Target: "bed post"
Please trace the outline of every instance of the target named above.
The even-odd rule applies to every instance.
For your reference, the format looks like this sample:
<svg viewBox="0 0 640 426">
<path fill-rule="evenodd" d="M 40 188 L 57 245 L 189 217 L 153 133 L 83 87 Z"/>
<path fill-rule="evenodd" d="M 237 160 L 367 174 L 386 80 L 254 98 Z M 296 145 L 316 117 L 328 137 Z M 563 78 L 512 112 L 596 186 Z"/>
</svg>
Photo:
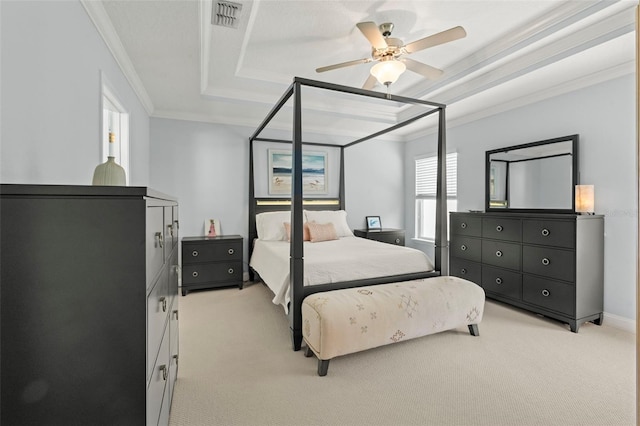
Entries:
<svg viewBox="0 0 640 426">
<path fill-rule="evenodd" d="M 437 165 L 436 215 L 435 246 L 435 268 L 442 275 L 448 275 L 448 258 L 447 205 L 446 170 L 446 130 L 445 109 L 443 105 L 439 111 L 438 144 L 437 156 L 438 160 Z"/>
<path fill-rule="evenodd" d="M 303 291 L 304 266 L 303 253 L 303 222 L 302 218 L 303 212 L 302 147 L 301 100 L 301 85 L 297 80 L 294 84 L 293 103 L 294 115 L 292 154 L 292 191 L 291 198 L 292 208 L 290 250 L 290 305 L 289 310 L 290 326 L 293 350 L 300 350 L 302 339 L 302 322 L 301 307 L 304 296 Z"/>
<path fill-rule="evenodd" d="M 249 138 L 249 193 L 248 238 L 248 257 L 250 260 L 253 250 L 253 240 L 256 236 L 253 231 L 256 229 L 255 212 L 255 196 L 254 169 L 253 146 L 253 138 Z M 255 274 L 250 266 L 248 269 L 249 279 L 252 283 L 255 278 Z"/>
<path fill-rule="evenodd" d="M 345 187 L 344 164 L 344 155 L 345 151 L 344 146 L 340 146 L 340 175 L 339 180 L 340 178 L 339 191 L 339 201 L 340 205 L 339 206 L 341 210 L 345 210 Z"/>
</svg>

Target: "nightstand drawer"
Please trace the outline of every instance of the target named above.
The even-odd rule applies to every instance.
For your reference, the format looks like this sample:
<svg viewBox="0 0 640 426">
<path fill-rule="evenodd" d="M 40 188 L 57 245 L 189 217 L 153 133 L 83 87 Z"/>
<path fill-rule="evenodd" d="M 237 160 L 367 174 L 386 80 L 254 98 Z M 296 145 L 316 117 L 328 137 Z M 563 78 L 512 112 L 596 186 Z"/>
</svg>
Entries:
<svg viewBox="0 0 640 426">
<path fill-rule="evenodd" d="M 404 246 L 405 242 L 405 231 L 401 229 L 384 228 L 380 230 L 355 229 L 354 234 L 355 236 L 373 240 L 391 244 Z"/>
<path fill-rule="evenodd" d="M 242 261 L 235 261 L 233 262 L 221 262 L 197 264 L 183 265 L 183 285 L 204 283 L 207 282 L 213 282 L 242 281 Z"/>
<path fill-rule="evenodd" d="M 227 241 L 221 240 L 214 243 L 201 244 L 191 243 L 183 243 L 183 250 L 182 257 L 183 265 L 187 264 L 217 261 L 242 260 L 242 240 L 231 240 Z"/>
</svg>

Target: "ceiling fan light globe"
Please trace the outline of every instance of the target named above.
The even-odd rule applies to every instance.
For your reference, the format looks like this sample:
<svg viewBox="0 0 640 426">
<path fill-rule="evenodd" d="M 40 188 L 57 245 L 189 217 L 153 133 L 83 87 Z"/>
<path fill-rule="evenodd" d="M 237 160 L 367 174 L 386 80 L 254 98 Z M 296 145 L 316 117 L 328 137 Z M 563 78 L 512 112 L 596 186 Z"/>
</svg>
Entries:
<svg viewBox="0 0 640 426">
<path fill-rule="evenodd" d="M 378 63 L 371 68 L 370 73 L 382 84 L 387 85 L 394 83 L 399 77 L 406 69 L 405 63 L 397 60 L 388 60 L 386 61 L 382 61 Z"/>
</svg>

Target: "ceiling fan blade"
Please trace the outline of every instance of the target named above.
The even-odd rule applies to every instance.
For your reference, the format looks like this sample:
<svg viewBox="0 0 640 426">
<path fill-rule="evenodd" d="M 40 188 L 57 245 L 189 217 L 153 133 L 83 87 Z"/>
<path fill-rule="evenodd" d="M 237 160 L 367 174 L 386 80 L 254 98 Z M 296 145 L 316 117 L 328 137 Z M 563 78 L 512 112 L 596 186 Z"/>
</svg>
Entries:
<svg viewBox="0 0 640 426">
<path fill-rule="evenodd" d="M 369 74 L 368 78 L 367 79 L 362 87 L 362 89 L 368 90 L 372 90 L 375 87 L 377 80 L 373 75 Z"/>
<path fill-rule="evenodd" d="M 320 73 L 332 70 L 360 64 L 365 63 L 371 62 L 373 60 L 370 58 L 365 58 L 363 59 L 355 60 L 336 64 L 317 68 L 315 72 Z"/>
<path fill-rule="evenodd" d="M 466 37 L 466 32 L 462 26 L 458 26 L 439 33 L 412 42 L 405 45 L 404 48 L 407 53 L 411 53 L 452 41 Z"/>
<path fill-rule="evenodd" d="M 380 32 L 378 26 L 374 22 L 369 21 L 365 22 L 361 22 L 356 25 L 358 28 L 369 41 L 374 48 L 379 49 L 385 49 L 388 47 L 387 43 L 385 39 Z"/>
<path fill-rule="evenodd" d="M 419 74 L 429 79 L 436 79 L 440 77 L 443 73 L 443 71 L 434 67 L 425 64 L 408 58 L 402 58 L 401 61 L 404 62 L 408 70 Z"/>
</svg>

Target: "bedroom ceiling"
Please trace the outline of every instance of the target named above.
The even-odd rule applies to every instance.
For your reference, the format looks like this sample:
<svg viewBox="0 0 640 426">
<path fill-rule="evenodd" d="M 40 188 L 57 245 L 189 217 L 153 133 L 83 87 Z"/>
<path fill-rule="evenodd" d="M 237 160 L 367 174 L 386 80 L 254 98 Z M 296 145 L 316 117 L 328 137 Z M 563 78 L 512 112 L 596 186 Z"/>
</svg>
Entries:
<svg viewBox="0 0 640 426">
<path fill-rule="evenodd" d="M 234 28 L 211 25 L 211 10 L 219 3 L 206 0 L 152 1 L 81 0 L 151 116 L 257 127 L 288 87 L 294 76 L 361 88 L 374 62 L 317 74 L 314 69 L 322 66 L 369 57 L 371 46 L 355 25 L 361 21 L 392 22 L 395 26 L 392 35 L 407 43 L 461 25 L 468 32 L 465 38 L 414 53 L 410 57 L 444 70 L 443 77 L 432 81 L 408 71 L 389 87 L 389 93 L 447 104 L 447 118 L 449 125 L 468 121 L 635 71 L 635 9 L 638 0 L 603 1 L 513 0 L 430 1 L 276 0 L 232 1 L 242 5 Z M 305 130 L 343 137 L 358 137 L 362 131 L 374 131 L 416 114 L 412 107 L 348 98 L 343 95 L 310 91 L 308 96 L 303 92 Z M 286 110 L 273 122 L 273 128 L 290 129 L 291 114 Z M 416 125 L 405 128 L 403 133 L 430 132 L 427 119 L 420 128 Z M 387 87 L 378 85 L 373 90 L 387 92 Z M 394 139 L 402 139 L 403 132 L 394 132 Z"/>
</svg>

